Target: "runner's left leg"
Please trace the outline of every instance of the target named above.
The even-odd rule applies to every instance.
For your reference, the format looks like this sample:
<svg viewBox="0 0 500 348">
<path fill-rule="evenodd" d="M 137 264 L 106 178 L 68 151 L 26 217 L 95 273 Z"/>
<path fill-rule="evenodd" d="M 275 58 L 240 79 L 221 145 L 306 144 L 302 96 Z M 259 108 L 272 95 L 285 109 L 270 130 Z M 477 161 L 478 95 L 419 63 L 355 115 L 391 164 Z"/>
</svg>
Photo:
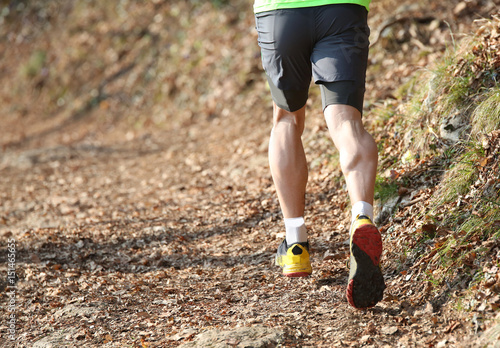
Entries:
<svg viewBox="0 0 500 348">
<path fill-rule="evenodd" d="M 274 181 L 284 218 L 304 217 L 305 201 L 305 195 L 308 173 L 306 158 L 301 138 L 304 129 L 305 115 L 305 106 L 296 111 L 292 112 L 283 109 L 274 104 L 273 127 L 271 134 L 269 146 L 269 162 L 272 176 Z"/>
</svg>

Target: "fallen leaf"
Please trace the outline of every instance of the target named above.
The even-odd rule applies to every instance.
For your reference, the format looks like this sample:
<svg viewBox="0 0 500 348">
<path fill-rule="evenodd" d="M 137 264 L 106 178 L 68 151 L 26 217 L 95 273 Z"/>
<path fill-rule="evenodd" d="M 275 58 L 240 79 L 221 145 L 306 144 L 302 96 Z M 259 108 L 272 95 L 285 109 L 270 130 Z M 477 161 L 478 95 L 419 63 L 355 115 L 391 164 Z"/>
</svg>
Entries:
<svg viewBox="0 0 500 348">
<path fill-rule="evenodd" d="M 385 335 L 393 335 L 397 333 L 399 329 L 395 326 L 385 326 L 380 329 L 380 332 Z"/>
</svg>

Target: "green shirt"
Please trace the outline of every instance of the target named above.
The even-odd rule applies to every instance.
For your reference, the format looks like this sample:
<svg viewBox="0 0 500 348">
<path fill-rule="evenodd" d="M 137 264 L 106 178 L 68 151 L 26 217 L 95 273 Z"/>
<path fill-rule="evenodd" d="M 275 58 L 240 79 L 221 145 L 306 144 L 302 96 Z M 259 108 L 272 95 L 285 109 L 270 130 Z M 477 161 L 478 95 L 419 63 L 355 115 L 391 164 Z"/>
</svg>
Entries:
<svg viewBox="0 0 500 348">
<path fill-rule="evenodd" d="M 312 7 L 324 5 L 335 4 L 344 4 L 342 3 L 357 4 L 365 7 L 368 11 L 371 0 L 255 0 L 254 5 L 254 12 L 256 13 L 273 10 L 280 9 L 289 8 Z"/>
</svg>

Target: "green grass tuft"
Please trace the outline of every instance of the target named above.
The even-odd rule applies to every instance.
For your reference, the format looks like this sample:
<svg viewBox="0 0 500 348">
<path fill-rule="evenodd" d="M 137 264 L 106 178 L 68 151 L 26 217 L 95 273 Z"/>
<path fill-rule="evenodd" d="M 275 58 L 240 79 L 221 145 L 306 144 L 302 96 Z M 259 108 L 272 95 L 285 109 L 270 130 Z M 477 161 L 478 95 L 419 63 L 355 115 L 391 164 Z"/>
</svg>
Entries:
<svg viewBox="0 0 500 348">
<path fill-rule="evenodd" d="M 457 200 L 461 195 L 465 195 L 469 190 L 477 177 L 477 169 L 481 156 L 481 149 L 472 145 L 462 155 L 454 159 L 455 163 L 447 172 L 436 195 L 436 202 L 439 206 L 444 203 L 449 203 Z"/>
<path fill-rule="evenodd" d="M 485 91 L 482 102 L 481 101 L 472 114 L 472 133 L 476 135 L 488 133 L 494 130 L 500 129 L 500 86 L 495 87 Z"/>
<path fill-rule="evenodd" d="M 375 186 L 375 199 L 380 201 L 382 205 L 387 202 L 391 198 L 398 196 L 398 186 L 395 181 L 377 176 Z"/>
</svg>

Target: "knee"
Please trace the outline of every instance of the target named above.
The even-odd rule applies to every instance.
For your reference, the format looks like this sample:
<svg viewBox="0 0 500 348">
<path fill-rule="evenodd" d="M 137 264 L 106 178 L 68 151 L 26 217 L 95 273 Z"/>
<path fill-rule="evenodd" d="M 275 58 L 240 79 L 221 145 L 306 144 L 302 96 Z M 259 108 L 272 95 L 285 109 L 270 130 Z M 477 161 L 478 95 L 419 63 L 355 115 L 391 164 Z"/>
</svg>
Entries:
<svg viewBox="0 0 500 348">
<path fill-rule="evenodd" d="M 274 104 L 273 126 L 275 127 L 280 124 L 287 124 L 292 126 L 298 130 L 301 135 L 304 129 L 305 119 L 305 106 L 297 111 L 291 112 L 281 108 Z"/>
</svg>

